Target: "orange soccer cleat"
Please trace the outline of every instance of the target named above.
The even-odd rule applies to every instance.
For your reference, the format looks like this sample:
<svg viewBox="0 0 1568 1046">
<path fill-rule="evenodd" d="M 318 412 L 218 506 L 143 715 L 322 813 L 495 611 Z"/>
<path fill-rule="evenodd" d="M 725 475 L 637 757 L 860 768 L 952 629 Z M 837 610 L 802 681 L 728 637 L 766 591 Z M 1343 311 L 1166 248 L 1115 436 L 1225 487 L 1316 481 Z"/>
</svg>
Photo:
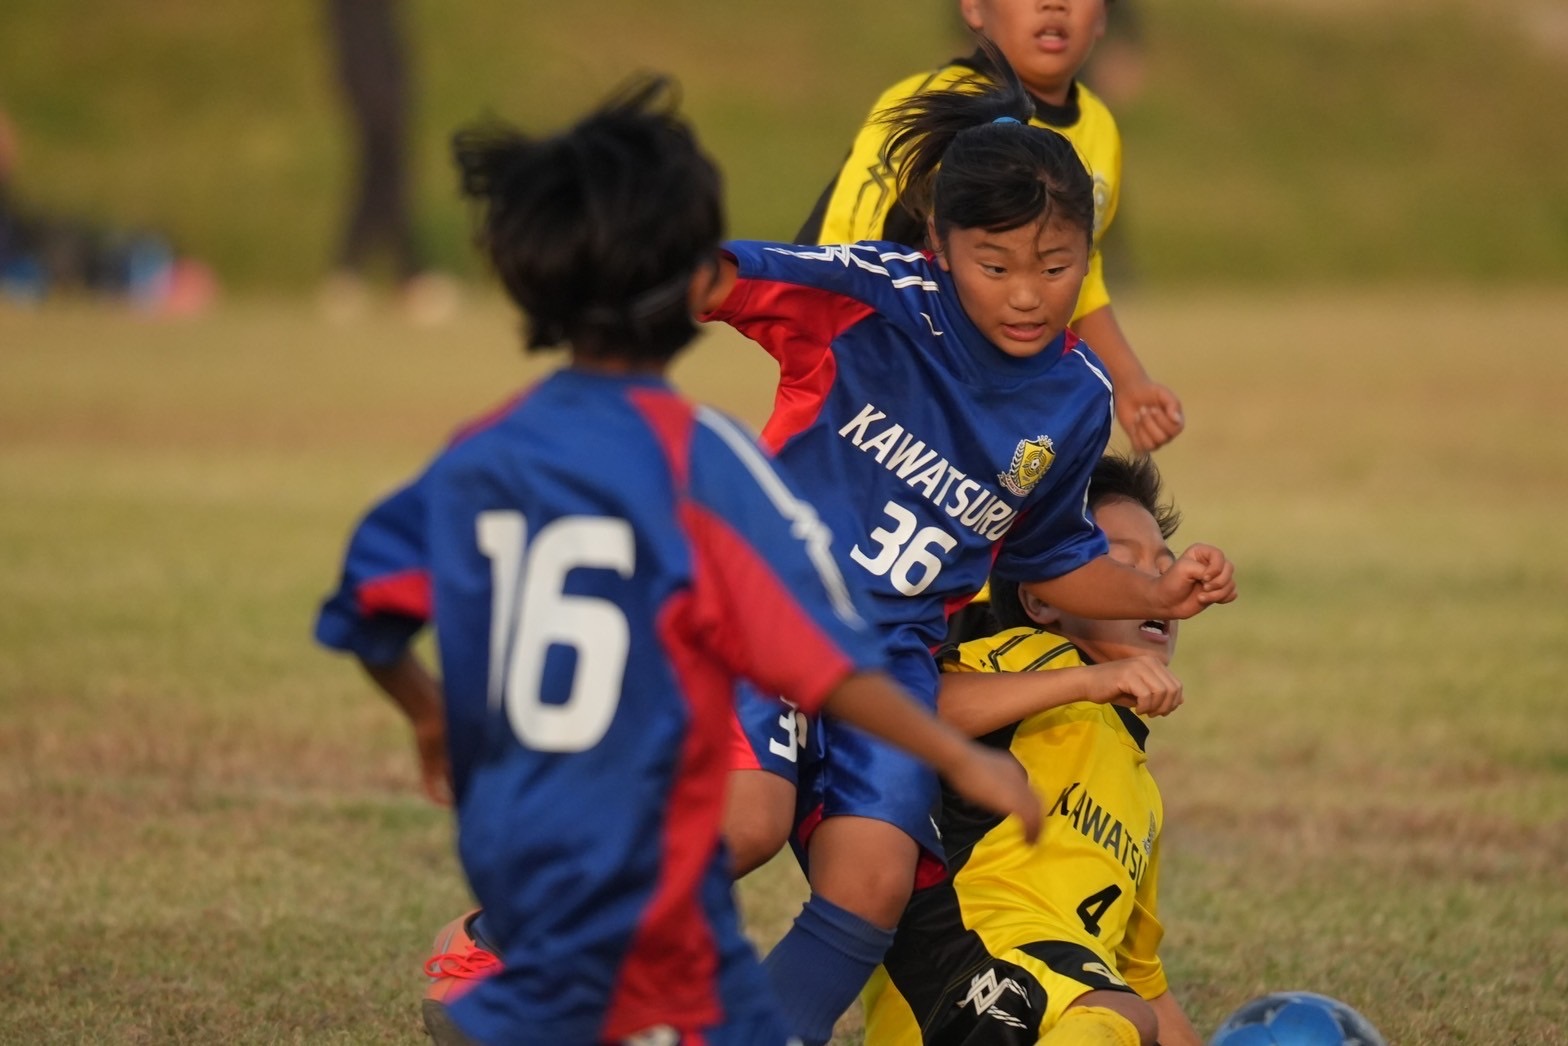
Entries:
<svg viewBox="0 0 1568 1046">
<path fill-rule="evenodd" d="M 474 983 L 500 971 L 502 967 L 501 959 L 474 933 L 473 924 L 481 910 L 475 909 L 451 921 L 436 936 L 431 957 L 425 962 L 424 969 L 429 981 L 422 1006 L 425 1026 L 437 1046 L 457 1046 L 468 1042 L 452 1022 L 444 1006 L 471 989 Z"/>
</svg>

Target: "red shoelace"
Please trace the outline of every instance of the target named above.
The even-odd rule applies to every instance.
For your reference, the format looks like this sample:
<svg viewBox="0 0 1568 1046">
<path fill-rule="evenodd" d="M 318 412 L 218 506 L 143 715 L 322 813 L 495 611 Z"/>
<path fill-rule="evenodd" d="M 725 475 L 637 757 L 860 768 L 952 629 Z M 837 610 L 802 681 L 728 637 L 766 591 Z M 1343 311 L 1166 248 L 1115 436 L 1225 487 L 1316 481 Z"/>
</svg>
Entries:
<svg viewBox="0 0 1568 1046">
<path fill-rule="evenodd" d="M 433 956 L 425 962 L 426 975 L 433 978 L 481 979 L 497 972 L 502 968 L 502 963 L 496 955 L 477 946 L 471 945 L 460 951 L 446 952 Z"/>
</svg>

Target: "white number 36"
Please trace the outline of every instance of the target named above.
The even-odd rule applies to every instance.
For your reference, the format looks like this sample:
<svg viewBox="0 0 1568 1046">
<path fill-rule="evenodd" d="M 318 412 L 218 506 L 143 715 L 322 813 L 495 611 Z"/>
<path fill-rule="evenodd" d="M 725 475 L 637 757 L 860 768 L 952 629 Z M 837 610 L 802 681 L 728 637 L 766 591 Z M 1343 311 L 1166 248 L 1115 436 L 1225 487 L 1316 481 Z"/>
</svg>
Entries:
<svg viewBox="0 0 1568 1046">
<path fill-rule="evenodd" d="M 875 555 L 868 555 L 858 544 L 849 551 L 851 558 L 875 576 L 887 575 L 894 588 L 903 595 L 914 596 L 924 591 L 938 576 L 944 564 L 932 550 L 952 551 L 958 540 L 939 526 L 927 526 L 916 531 L 917 519 L 911 511 L 896 502 L 888 501 L 883 510 L 893 523 L 893 528 L 880 527 L 871 531 L 870 538 L 880 545 Z"/>
</svg>

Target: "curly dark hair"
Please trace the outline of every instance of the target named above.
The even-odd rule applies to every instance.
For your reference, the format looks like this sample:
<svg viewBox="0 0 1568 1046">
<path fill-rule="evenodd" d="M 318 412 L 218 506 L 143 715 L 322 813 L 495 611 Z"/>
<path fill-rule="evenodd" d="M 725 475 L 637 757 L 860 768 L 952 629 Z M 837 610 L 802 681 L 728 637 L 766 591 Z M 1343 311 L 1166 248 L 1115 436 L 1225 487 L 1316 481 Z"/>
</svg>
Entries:
<svg viewBox="0 0 1568 1046">
<path fill-rule="evenodd" d="M 507 124 L 488 121 L 459 130 L 452 139 L 463 194 L 481 206 L 476 241 L 527 320 L 526 346 L 530 351 L 568 343 L 583 356 L 659 361 L 673 357 L 698 332 L 687 305 L 692 274 L 713 261 L 724 232 L 721 177 L 688 124 L 677 115 L 678 92 L 671 79 L 643 74 L 628 81 L 598 108 L 558 135 L 534 138 Z"/>
</svg>

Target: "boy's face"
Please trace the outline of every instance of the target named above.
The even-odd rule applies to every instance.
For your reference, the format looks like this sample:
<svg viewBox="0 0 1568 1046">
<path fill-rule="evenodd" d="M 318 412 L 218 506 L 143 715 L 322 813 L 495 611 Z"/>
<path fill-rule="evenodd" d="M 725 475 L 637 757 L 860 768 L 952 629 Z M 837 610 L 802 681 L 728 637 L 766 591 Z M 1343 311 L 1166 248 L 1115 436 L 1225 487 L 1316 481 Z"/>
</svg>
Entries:
<svg viewBox="0 0 1568 1046">
<path fill-rule="evenodd" d="M 1047 102 L 1064 104 L 1070 83 L 1104 33 L 1106 21 L 1105 0 L 959 0 L 960 13 L 969 27 L 993 41 L 1032 92 Z"/>
<path fill-rule="evenodd" d="M 1154 656 L 1168 665 L 1173 657 L 1177 634 L 1177 621 L 1101 620 L 1082 618 L 1047 608 L 1041 613 L 1036 612 L 1041 605 L 1031 599 L 1024 606 L 1044 627 L 1070 640 L 1098 663 L 1142 655 Z M 1108 538 L 1111 558 L 1149 573 L 1159 574 L 1170 568 L 1175 559 L 1151 514 L 1138 503 L 1122 498 L 1100 501 L 1093 508 L 1094 517 Z"/>
<path fill-rule="evenodd" d="M 951 274 L 964 311 L 981 333 L 1005 354 L 1022 359 L 1037 355 L 1066 327 L 1074 311 L 1088 266 L 1088 241 L 1084 229 L 1054 219 L 1042 228 L 1038 223 L 1000 233 L 978 228 L 951 228 L 936 255 L 939 266 Z M 929 230 L 931 243 L 939 242 L 933 228 Z"/>
</svg>

